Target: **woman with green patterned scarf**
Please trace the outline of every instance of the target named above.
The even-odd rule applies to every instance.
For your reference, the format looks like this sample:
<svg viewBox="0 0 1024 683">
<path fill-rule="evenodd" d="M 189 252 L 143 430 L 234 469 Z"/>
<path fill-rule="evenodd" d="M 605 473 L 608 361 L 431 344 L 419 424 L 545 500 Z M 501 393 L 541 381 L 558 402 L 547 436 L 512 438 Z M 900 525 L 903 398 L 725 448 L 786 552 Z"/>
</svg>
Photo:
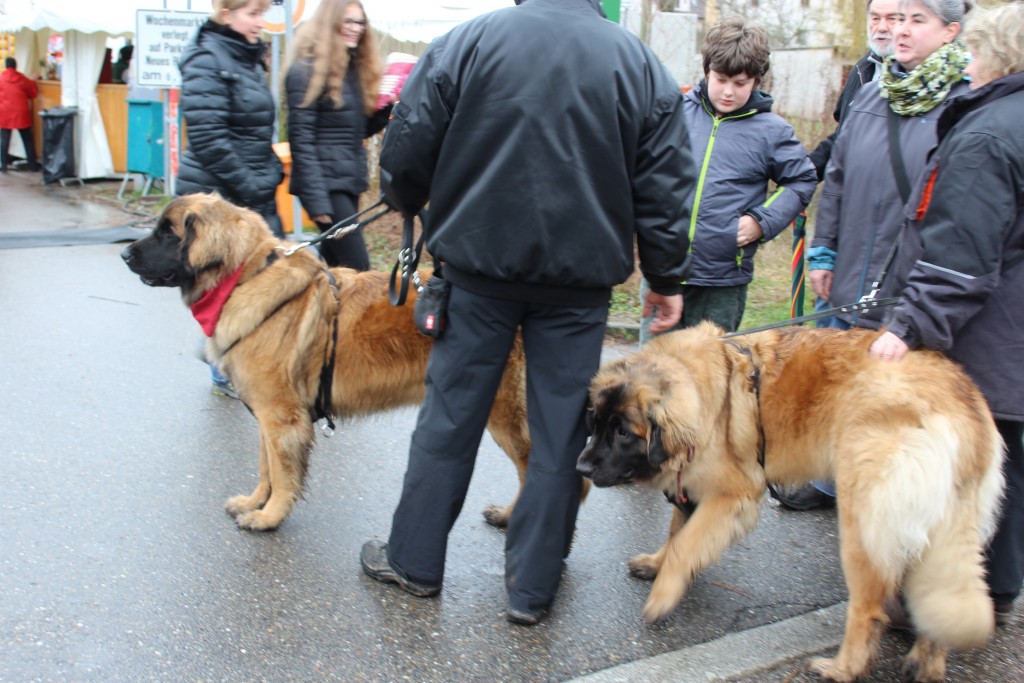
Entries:
<svg viewBox="0 0 1024 683">
<path fill-rule="evenodd" d="M 948 100 L 968 90 L 962 73 L 969 61 L 968 53 L 957 39 L 966 9 L 964 0 L 901 0 L 899 7 L 901 17 L 893 31 L 894 55 L 888 58 L 878 82 L 865 84 L 847 110 L 826 169 L 808 260 L 809 279 L 814 293 L 836 308 L 873 295 L 874 284 L 897 241 L 904 218 L 906 197 L 925 164 L 928 153 L 937 142 L 936 123 Z M 832 482 L 815 482 L 791 495 L 799 497 L 803 509 L 827 506 L 835 496 Z M 830 325 L 844 330 L 852 326 L 878 327 L 878 323 L 850 313 L 833 316 Z M 892 154 L 891 139 L 897 143 L 899 155 Z"/>
<path fill-rule="evenodd" d="M 808 253 L 810 283 L 816 294 L 838 307 L 871 295 L 874 283 L 888 257 L 902 225 L 907 193 L 924 167 L 928 152 L 936 143 L 936 122 L 947 101 L 968 90 L 963 72 L 969 62 L 969 54 L 957 39 L 966 8 L 963 0 L 902 0 L 899 5 L 901 16 L 893 32 L 894 54 L 888 58 L 877 85 L 865 84 L 846 113 L 825 176 L 811 248 Z M 845 329 L 853 325 L 878 327 L 854 314 L 841 314 L 833 319 L 833 326 Z M 890 139 L 898 142 L 897 155 L 890 145 Z"/>
</svg>

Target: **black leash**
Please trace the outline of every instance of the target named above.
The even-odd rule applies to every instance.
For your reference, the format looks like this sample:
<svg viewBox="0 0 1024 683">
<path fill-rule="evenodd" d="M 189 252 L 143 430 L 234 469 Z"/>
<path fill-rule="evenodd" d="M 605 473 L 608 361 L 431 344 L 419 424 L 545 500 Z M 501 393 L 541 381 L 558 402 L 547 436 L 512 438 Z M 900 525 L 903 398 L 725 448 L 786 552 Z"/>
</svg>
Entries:
<svg viewBox="0 0 1024 683">
<path fill-rule="evenodd" d="M 726 339 L 768 330 L 796 325 L 842 313 L 854 313 L 866 310 L 890 306 L 900 302 L 900 297 L 890 297 L 882 299 L 867 299 L 854 303 L 829 309 L 800 317 L 787 319 L 777 322 L 741 331 L 733 332 L 723 335 Z"/>
<path fill-rule="evenodd" d="M 388 207 L 362 221 L 357 220 L 362 216 L 386 203 L 381 198 L 378 202 L 352 215 L 342 219 L 313 239 L 296 244 L 283 250 L 285 256 L 290 256 L 301 249 L 315 245 L 327 239 L 337 239 L 349 233 L 360 229 L 394 210 Z"/>
<path fill-rule="evenodd" d="M 392 269 L 389 281 L 389 296 L 392 306 L 400 306 L 405 304 L 411 279 L 419 290 L 421 284 L 417 268 L 421 253 L 425 242 L 427 214 L 426 210 L 421 210 L 419 214 L 423 228 L 419 237 L 414 244 L 414 222 L 415 216 L 406 215 L 404 219 L 402 248 Z"/>
</svg>

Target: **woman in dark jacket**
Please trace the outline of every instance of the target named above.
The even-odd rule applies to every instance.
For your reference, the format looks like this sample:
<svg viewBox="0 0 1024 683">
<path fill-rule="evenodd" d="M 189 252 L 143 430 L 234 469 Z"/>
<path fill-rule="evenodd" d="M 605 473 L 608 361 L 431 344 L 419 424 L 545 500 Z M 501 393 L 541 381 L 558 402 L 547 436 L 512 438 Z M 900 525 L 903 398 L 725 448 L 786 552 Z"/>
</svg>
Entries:
<svg viewBox="0 0 1024 683">
<path fill-rule="evenodd" d="M 1007 448 L 1004 469 L 1007 485 L 1000 522 L 986 552 L 986 577 L 995 606 L 997 623 L 1007 622 L 1024 580 L 1024 353 L 1024 130 L 1020 123 L 1024 100 L 1024 3 L 1015 3 L 976 15 L 965 33 L 965 41 L 975 57 L 967 70 L 973 91 L 953 101 L 940 118 L 938 128 L 939 143 L 907 208 L 909 225 L 884 294 L 896 293 L 902 297 L 892 314 L 886 332 L 871 346 L 871 355 L 898 362 L 911 347 L 942 350 L 962 365 L 984 394 Z"/>
<path fill-rule="evenodd" d="M 928 151 L 935 143 L 935 127 L 940 114 L 949 101 L 967 90 L 963 73 L 969 57 L 958 38 L 966 7 L 963 0 L 900 0 L 900 19 L 893 28 L 894 53 L 886 58 L 877 86 L 870 84 L 862 87 L 845 113 L 826 171 L 813 238 L 808 254 L 809 281 L 816 296 L 837 308 L 873 294 L 872 287 L 899 236 L 904 203 L 926 161 Z M 788 509 L 803 510 L 834 505 L 834 482 L 817 481 L 778 496 L 781 504 Z M 841 313 L 829 318 L 829 326 L 847 330 L 852 325 L 878 327 L 878 323 L 855 313 Z"/>
<path fill-rule="evenodd" d="M 214 0 L 211 18 L 199 29 L 195 39 L 183 52 L 179 65 L 182 75 L 181 108 L 188 133 L 188 148 L 183 156 L 175 190 L 178 195 L 200 192 L 216 192 L 229 201 L 257 212 L 264 218 L 275 235 L 283 238 L 283 228 L 277 212 L 275 193 L 283 177 L 283 166 L 272 147 L 276 108 L 267 80 L 263 58 L 265 47 L 260 38 L 270 0 Z M 238 398 L 229 380 L 212 365 L 213 393 Z"/>
<path fill-rule="evenodd" d="M 292 160 L 291 193 L 298 196 L 307 212 L 322 231 L 358 211 L 358 198 L 368 187 L 364 139 L 384 128 L 391 110 L 390 104 L 378 110 L 378 92 L 383 70 L 376 39 L 371 31 L 361 3 L 356 0 L 322 0 L 312 18 L 297 29 L 285 81 L 289 109 L 288 134 Z M 320 243 L 321 254 L 328 265 L 365 270 L 369 269 L 369 259 L 362 232 L 356 232 Z"/>
<path fill-rule="evenodd" d="M 870 293 L 871 287 L 897 238 L 906 196 L 902 192 L 914 183 L 924 165 L 928 151 L 935 143 L 935 124 L 947 101 L 968 89 L 963 83 L 963 71 L 969 57 L 957 39 L 965 9 L 963 0 L 907 0 L 899 5 L 902 19 L 894 28 L 894 54 L 886 59 L 878 85 L 862 87 L 845 114 L 825 175 L 813 240 L 808 251 L 809 279 L 815 294 L 835 306 L 850 304 Z M 832 326 L 844 328 L 861 323 L 854 312 L 835 315 Z M 890 126 L 895 126 L 899 156 L 892 154 Z M 900 177 L 905 177 L 908 185 L 900 189 Z"/>
<path fill-rule="evenodd" d="M 283 176 L 283 167 L 272 146 L 276 108 L 268 83 L 263 58 L 265 46 L 259 37 L 264 25 L 263 15 L 271 0 L 214 0 L 212 17 L 200 28 L 195 39 L 183 52 L 180 62 L 182 77 L 181 108 L 188 134 L 188 147 L 182 158 L 176 189 L 177 195 L 215 191 L 229 201 L 260 213 L 277 236 L 284 236 L 274 196 Z"/>
</svg>

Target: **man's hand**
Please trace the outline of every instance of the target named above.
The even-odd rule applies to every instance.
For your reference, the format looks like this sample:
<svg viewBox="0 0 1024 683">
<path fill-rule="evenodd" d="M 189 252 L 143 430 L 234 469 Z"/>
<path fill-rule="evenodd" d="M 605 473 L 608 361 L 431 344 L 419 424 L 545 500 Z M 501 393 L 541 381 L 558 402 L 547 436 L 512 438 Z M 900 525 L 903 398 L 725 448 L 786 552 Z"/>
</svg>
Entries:
<svg viewBox="0 0 1024 683">
<path fill-rule="evenodd" d="M 642 315 L 647 318 L 652 312 L 656 314 L 647 328 L 653 335 L 670 329 L 678 323 L 681 318 L 683 310 L 683 296 L 679 294 L 668 296 L 659 294 L 650 289 L 645 296 Z"/>
<path fill-rule="evenodd" d="M 884 360 L 900 361 L 909 351 L 909 347 L 904 341 L 891 332 L 886 331 L 877 339 L 872 344 L 869 350 L 869 354 L 874 357 Z"/>
<path fill-rule="evenodd" d="M 737 246 L 742 247 L 761 239 L 764 234 L 757 220 L 751 216 L 745 214 L 739 218 L 737 233 Z"/>
<path fill-rule="evenodd" d="M 809 278 L 813 292 L 820 298 L 826 301 L 830 301 L 830 293 L 833 280 L 833 271 L 829 270 L 816 269 L 809 271 Z"/>
</svg>

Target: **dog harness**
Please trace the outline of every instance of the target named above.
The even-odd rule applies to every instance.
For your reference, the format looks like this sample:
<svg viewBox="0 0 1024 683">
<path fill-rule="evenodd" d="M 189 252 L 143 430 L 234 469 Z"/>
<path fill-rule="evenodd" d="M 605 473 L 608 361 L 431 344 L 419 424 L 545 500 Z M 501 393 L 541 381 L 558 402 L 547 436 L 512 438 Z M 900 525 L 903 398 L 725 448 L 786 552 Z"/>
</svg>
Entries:
<svg viewBox="0 0 1024 683">
<path fill-rule="evenodd" d="M 341 299 L 336 280 L 330 270 L 324 269 L 329 284 L 335 291 L 335 296 L 338 304 L 332 326 L 331 342 L 325 345 L 319 385 L 316 399 L 311 414 L 312 422 L 317 423 L 322 419 L 326 422 L 321 428 L 324 435 L 328 437 L 334 435 L 335 425 L 331 417 L 331 401 L 338 335 L 338 320 L 340 313 Z"/>
<path fill-rule="evenodd" d="M 322 430 L 325 436 L 331 436 L 336 428 L 330 415 L 330 411 L 337 342 L 338 320 L 340 313 L 340 297 L 337 287 L 337 281 L 329 270 L 325 268 L 321 272 L 325 275 L 331 288 L 335 290 L 335 296 L 338 306 L 332 326 L 331 340 L 324 347 L 324 356 L 316 398 L 310 413 L 311 419 L 314 423 L 325 420 Z M 244 265 L 208 292 L 193 307 L 193 314 L 199 321 L 208 337 L 213 335 L 222 310 L 239 279 Z M 282 302 L 249 332 L 249 335 L 304 292 L 308 286 Z M 265 262 L 256 275 L 265 270 L 280 258 L 276 250 L 268 254 Z M 232 342 L 220 352 L 220 356 L 225 356 L 246 336 L 242 336 Z"/>
<path fill-rule="evenodd" d="M 725 340 L 725 343 L 735 348 L 749 359 L 753 370 L 750 378 L 752 383 L 758 406 L 758 412 L 759 416 L 758 421 L 759 440 L 758 449 L 758 465 L 765 471 L 766 449 L 766 439 L 762 420 L 760 419 L 761 391 L 760 370 L 754 361 L 752 353 L 748 347 L 743 347 L 729 340 Z M 778 493 L 773 485 L 767 478 L 767 474 L 765 473 L 766 478 L 765 482 L 767 488 L 776 499 L 779 499 Z"/>
<path fill-rule="evenodd" d="M 690 499 L 687 491 L 682 485 L 682 468 L 677 473 L 677 486 L 675 492 L 664 491 L 664 494 L 668 502 L 675 506 L 688 517 L 693 514 L 697 506 L 697 502 Z M 688 449 L 687 454 L 687 463 L 691 463 L 695 455 L 695 447 L 691 445 Z"/>
</svg>

